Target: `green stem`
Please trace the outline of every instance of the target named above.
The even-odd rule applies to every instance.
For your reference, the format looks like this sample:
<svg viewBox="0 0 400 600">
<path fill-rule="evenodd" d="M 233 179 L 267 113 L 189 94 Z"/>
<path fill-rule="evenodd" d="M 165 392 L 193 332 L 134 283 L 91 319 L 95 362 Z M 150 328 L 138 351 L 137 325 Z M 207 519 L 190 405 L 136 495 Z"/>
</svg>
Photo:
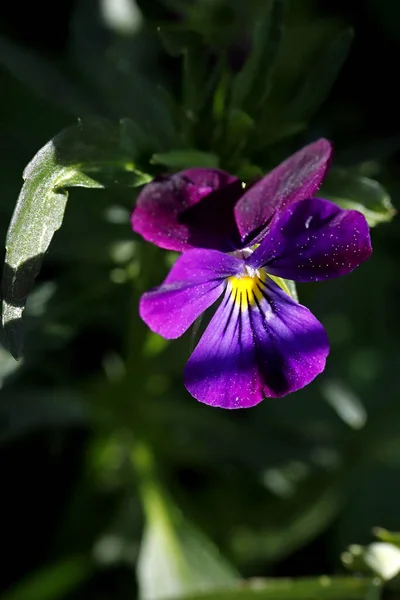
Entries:
<svg viewBox="0 0 400 600">
<path fill-rule="evenodd" d="M 162 521 L 165 526 L 169 526 L 171 520 L 169 509 L 169 500 L 160 482 L 156 472 L 156 467 L 153 453 L 147 443 L 142 440 L 136 439 L 131 450 L 131 461 L 137 477 L 139 494 L 145 515 L 148 523 Z"/>
</svg>

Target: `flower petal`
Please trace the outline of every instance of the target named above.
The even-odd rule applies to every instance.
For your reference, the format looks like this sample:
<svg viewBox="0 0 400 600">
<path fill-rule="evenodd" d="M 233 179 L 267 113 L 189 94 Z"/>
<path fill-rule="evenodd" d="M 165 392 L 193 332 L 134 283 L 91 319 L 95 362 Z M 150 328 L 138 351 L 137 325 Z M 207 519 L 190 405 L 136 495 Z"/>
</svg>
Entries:
<svg viewBox="0 0 400 600">
<path fill-rule="evenodd" d="M 261 244 L 248 259 L 248 264 L 255 268 L 264 267 L 273 275 L 296 281 L 319 281 L 349 273 L 370 256 L 372 251 L 368 226 L 365 218 L 361 213 L 351 210 L 343 210 L 333 203 L 322 199 L 310 199 L 295 204 L 287 208 L 274 223 Z"/>
<path fill-rule="evenodd" d="M 235 217 L 240 234 L 243 240 L 260 232 L 269 222 L 276 212 L 295 202 L 314 196 L 322 182 L 330 165 L 332 152 L 332 144 L 327 140 L 323 138 L 306 146 L 291 156 L 250 188 L 241 198 L 235 206 Z"/>
<path fill-rule="evenodd" d="M 323 371 L 329 350 L 329 344 L 325 330 L 308 309 L 298 304 L 269 278 L 264 282 L 259 281 L 259 288 L 253 297 L 241 302 L 233 298 L 229 286 L 221 304 L 190 358 L 185 369 L 185 384 L 189 392 L 200 401 L 210 405 L 229 409 L 250 407 L 257 404 L 266 397 L 280 397 L 304 387 Z"/>
<path fill-rule="evenodd" d="M 180 256 L 162 285 L 144 294 L 140 300 L 139 311 L 141 317 L 151 330 L 169 339 L 176 338 L 183 334 L 202 312 L 212 305 L 223 292 L 226 278 L 243 270 L 243 261 L 217 251 L 209 250 L 194 249 L 186 252 Z"/>
<path fill-rule="evenodd" d="M 219 169 L 196 168 L 183 171 L 170 176 L 161 177 L 146 185 L 139 195 L 131 219 L 133 230 L 140 234 L 147 240 L 162 248 L 179 251 L 183 251 L 195 247 L 211 248 L 223 250 L 232 250 L 230 238 L 238 235 L 232 207 L 243 191 L 240 180 Z M 192 213 L 193 207 L 206 201 L 206 209 Z"/>
</svg>

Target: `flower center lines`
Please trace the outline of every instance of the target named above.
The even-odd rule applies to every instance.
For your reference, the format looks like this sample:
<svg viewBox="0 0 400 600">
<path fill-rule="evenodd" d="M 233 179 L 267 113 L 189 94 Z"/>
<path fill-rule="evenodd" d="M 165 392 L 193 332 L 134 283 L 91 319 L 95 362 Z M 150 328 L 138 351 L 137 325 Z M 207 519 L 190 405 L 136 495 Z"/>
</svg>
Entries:
<svg viewBox="0 0 400 600">
<path fill-rule="evenodd" d="M 252 271 L 246 270 L 246 274 L 240 277 L 234 276 L 228 278 L 228 288 L 230 291 L 232 300 L 242 308 L 240 309 L 245 309 L 258 303 L 263 299 L 262 283 L 266 281 L 267 275 L 264 271 Z"/>
</svg>

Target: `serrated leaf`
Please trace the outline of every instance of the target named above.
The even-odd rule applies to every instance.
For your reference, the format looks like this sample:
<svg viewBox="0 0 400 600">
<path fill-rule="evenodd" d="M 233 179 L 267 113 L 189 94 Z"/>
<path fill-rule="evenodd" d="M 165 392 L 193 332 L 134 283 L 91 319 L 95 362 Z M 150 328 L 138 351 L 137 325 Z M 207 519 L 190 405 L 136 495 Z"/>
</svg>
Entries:
<svg viewBox="0 0 400 600">
<path fill-rule="evenodd" d="M 2 282 L 3 302 L 2 322 L 10 350 L 17 359 L 22 352 L 22 339 L 21 320 L 28 294 L 39 271 L 44 254 L 47 250 L 55 232 L 61 226 L 68 196 L 67 188 L 76 186 L 96 188 L 101 188 L 117 179 L 119 173 L 129 173 L 130 179 L 125 185 L 140 185 L 146 181 L 146 175 L 136 170 L 132 162 L 132 157 L 121 151 L 119 128 L 105 121 L 89 120 L 67 129 L 58 134 L 39 151 L 26 168 L 23 175 L 25 182 L 21 190 L 7 234 L 5 263 Z"/>
<path fill-rule="evenodd" d="M 325 198 L 334 202 L 344 209 L 350 209 L 357 210 L 364 215 L 370 227 L 376 226 L 381 223 L 390 221 L 396 213 L 396 209 L 392 205 L 389 195 L 383 186 L 375 180 L 350 172 L 340 169 L 332 169 L 327 176 L 319 193 L 321 197 Z"/>
<path fill-rule="evenodd" d="M 243 68 L 236 77 L 234 84 L 232 106 L 237 107 L 246 106 L 251 108 L 262 106 L 270 90 L 271 78 L 276 59 L 278 54 L 283 32 L 283 25 L 286 0 L 270 0 L 266 3 L 264 15 L 260 17 L 255 25 L 252 51 Z"/>
<path fill-rule="evenodd" d="M 161 486 L 155 474 L 151 456 L 147 446 L 136 444 L 133 455 L 136 469 L 140 478 L 140 492 L 146 516 L 146 524 L 137 564 L 137 573 L 139 588 L 139 596 L 141 600 L 158 600 L 166 598 L 174 598 L 226 587 L 235 584 L 240 577 L 233 567 L 222 557 L 213 543 L 187 520 Z"/>
<path fill-rule="evenodd" d="M 350 28 L 339 33 L 331 43 L 326 48 L 321 50 L 320 56 L 319 56 L 295 94 L 293 100 L 289 105 L 286 111 L 285 120 L 291 122 L 301 122 L 308 121 L 326 99 L 349 52 L 353 37 L 353 32 Z"/>
<path fill-rule="evenodd" d="M 88 579 L 92 572 L 92 567 L 90 561 L 85 557 L 77 557 L 67 558 L 52 565 L 46 566 L 26 576 L 0 596 L 0 600 L 60 600 L 70 594 L 80 585 Z"/>
<path fill-rule="evenodd" d="M 181 169 L 196 167 L 215 168 L 219 166 L 219 158 L 214 154 L 197 151 L 198 150 L 176 150 L 166 153 L 154 154 L 150 161 L 151 163 L 165 166 L 170 168 Z"/>
</svg>

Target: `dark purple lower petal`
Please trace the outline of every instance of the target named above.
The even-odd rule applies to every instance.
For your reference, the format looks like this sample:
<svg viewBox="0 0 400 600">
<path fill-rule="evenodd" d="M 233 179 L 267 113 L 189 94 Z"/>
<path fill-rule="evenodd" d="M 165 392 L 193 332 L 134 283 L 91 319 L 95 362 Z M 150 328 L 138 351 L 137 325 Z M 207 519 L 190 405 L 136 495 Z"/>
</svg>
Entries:
<svg viewBox="0 0 400 600">
<path fill-rule="evenodd" d="M 139 195 L 131 219 L 133 229 L 147 240 L 165 249 L 182 251 L 195 247 L 212 248 L 225 251 L 233 249 L 233 238 L 239 238 L 233 212 L 233 206 L 242 193 L 241 181 L 221 170 L 199 168 L 184 171 L 157 179 L 145 186 Z M 193 207 L 206 202 L 206 209 L 193 213 Z"/>
<path fill-rule="evenodd" d="M 243 270 L 243 261 L 217 251 L 209 250 L 194 249 L 186 252 L 180 256 L 162 285 L 144 294 L 140 300 L 139 311 L 142 318 L 151 330 L 169 339 L 176 338 L 183 334 L 194 321 L 209 307 L 214 303 L 223 292 L 226 282 L 226 278 Z"/>
<path fill-rule="evenodd" d="M 246 191 L 236 205 L 235 210 L 235 216 L 239 232 L 243 240 L 253 238 L 255 234 L 262 231 L 276 213 L 295 202 L 313 197 L 319 188 L 330 165 L 332 152 L 332 145 L 327 139 L 321 139 L 306 146 L 291 156 Z"/>
<path fill-rule="evenodd" d="M 265 281 L 257 280 L 258 288 L 249 289 L 248 295 L 236 294 L 236 300 L 229 286 L 222 302 L 190 358 L 185 369 L 185 384 L 189 392 L 200 401 L 209 405 L 230 409 L 252 407 L 267 397 L 282 397 L 305 386 L 323 371 L 329 350 L 329 344 L 325 330 L 309 310 L 293 300 L 270 279 L 263 277 Z"/>
<path fill-rule="evenodd" d="M 336 277 L 350 272 L 369 257 L 372 251 L 368 225 L 363 215 L 357 211 L 341 209 L 332 202 L 321 199 L 312 199 L 299 202 L 287 208 L 274 223 L 268 232 L 264 240 L 249 258 L 247 263 L 255 268 L 264 267 L 273 275 L 296 281 L 318 281 Z"/>
</svg>

